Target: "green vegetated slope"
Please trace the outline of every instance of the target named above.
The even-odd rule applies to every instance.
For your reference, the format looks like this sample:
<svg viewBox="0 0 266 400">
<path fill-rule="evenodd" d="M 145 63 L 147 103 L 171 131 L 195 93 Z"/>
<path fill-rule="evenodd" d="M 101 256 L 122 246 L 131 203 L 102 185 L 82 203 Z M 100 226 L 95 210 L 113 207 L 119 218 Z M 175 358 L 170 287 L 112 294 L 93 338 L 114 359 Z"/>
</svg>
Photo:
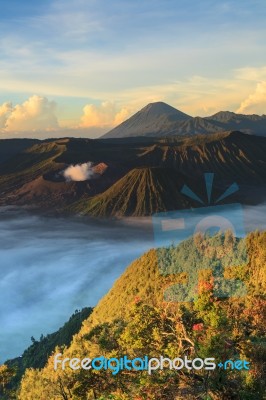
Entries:
<svg viewBox="0 0 266 400">
<path fill-rule="evenodd" d="M 160 370 L 149 375 L 144 371 L 120 371 L 118 375 L 113 375 L 111 370 L 91 371 L 66 369 L 54 371 L 54 360 L 52 356 L 43 370 L 27 370 L 22 382 L 18 398 L 23 400 L 52 399 L 67 399 L 71 400 L 98 399 L 130 400 L 135 399 L 184 399 L 188 400 L 205 399 L 223 400 L 263 399 L 265 391 L 265 378 L 264 374 L 266 351 L 265 333 L 266 245 L 266 233 L 251 233 L 246 239 L 241 239 L 235 245 L 240 246 L 238 250 L 245 244 L 249 258 L 245 262 L 233 268 L 228 265 L 224 270 L 225 279 L 243 281 L 248 292 L 242 297 L 219 298 L 216 294 L 216 282 L 210 272 L 219 262 L 218 254 L 213 253 L 211 260 L 199 274 L 194 302 L 176 302 L 165 299 L 164 294 L 171 285 L 186 285 L 187 274 L 193 273 L 188 266 L 195 260 L 202 261 L 202 255 L 197 245 L 191 239 L 177 246 L 170 247 L 165 255 L 166 261 L 172 265 L 171 274 L 161 275 L 158 266 L 158 252 L 151 250 L 132 263 L 109 292 L 99 303 L 89 318 L 85 320 L 79 333 L 75 335 L 69 348 L 64 350 L 62 357 L 79 358 L 103 356 L 108 358 L 126 355 L 130 358 L 147 356 L 156 357 L 161 355 L 171 358 L 180 357 L 197 358 L 215 357 L 217 363 L 229 359 L 240 359 L 250 361 L 250 371 L 216 369 L 212 371 L 196 370 Z M 209 243 L 213 251 L 213 245 L 223 243 L 226 247 L 230 241 L 228 237 L 217 235 Z M 181 259 L 186 260 L 186 273 L 174 268 L 174 263 Z M 58 347 L 54 353 L 62 352 Z"/>
<path fill-rule="evenodd" d="M 57 331 L 46 336 L 43 336 L 38 340 L 32 337 L 32 345 L 23 352 L 22 356 L 12 360 L 7 361 L 6 364 L 15 373 L 8 387 L 9 394 L 11 393 L 17 388 L 24 373 L 27 368 L 43 368 L 47 362 L 47 361 L 57 346 L 69 346 L 74 335 L 79 332 L 83 321 L 89 317 L 92 312 L 92 308 L 85 308 L 75 312 L 65 324 Z M 0 399 L 1 397 L 1 388 L 0 390 Z"/>
</svg>

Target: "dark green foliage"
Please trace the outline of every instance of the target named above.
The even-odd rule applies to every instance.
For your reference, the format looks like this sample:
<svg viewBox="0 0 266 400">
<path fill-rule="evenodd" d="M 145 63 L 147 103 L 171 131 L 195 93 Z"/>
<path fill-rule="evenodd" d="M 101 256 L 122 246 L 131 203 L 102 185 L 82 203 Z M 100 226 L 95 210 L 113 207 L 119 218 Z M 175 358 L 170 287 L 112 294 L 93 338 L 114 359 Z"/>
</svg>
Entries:
<svg viewBox="0 0 266 400">
<path fill-rule="evenodd" d="M 162 275 L 175 275 L 184 274 L 184 280 L 183 284 L 174 285 L 167 290 L 166 297 L 174 301 L 186 301 L 193 300 L 201 271 L 210 270 L 215 278 L 217 297 L 226 297 L 240 295 L 243 290 L 240 280 L 224 280 L 225 267 L 236 267 L 247 264 L 248 258 L 245 240 L 235 238 L 229 230 L 223 234 L 218 233 L 213 236 L 197 234 L 176 246 L 172 245 L 168 247 L 157 249 L 158 263 L 159 270 Z"/>
<path fill-rule="evenodd" d="M 265 362 L 266 358 L 265 335 L 265 289 L 266 233 L 255 232 L 242 239 L 234 242 L 240 256 L 244 243 L 249 256 L 245 265 L 224 269 L 227 279 L 242 279 L 248 290 L 246 296 L 238 298 L 216 298 L 214 290 L 216 281 L 210 276 L 213 269 L 203 270 L 198 280 L 197 294 L 194 302 L 183 303 L 163 301 L 163 296 L 166 288 L 178 281 L 178 274 L 163 275 L 159 274 L 156 250 L 151 250 L 130 265 L 114 286 L 95 308 L 92 314 L 84 323 L 77 338 L 71 342 L 70 347 L 63 350 L 63 357 L 88 357 L 93 358 L 102 355 L 108 358 L 126 355 L 131 359 L 144 356 L 155 357 L 162 355 L 171 358 L 188 356 L 190 359 L 198 357 L 215 357 L 217 362 L 228 360 L 247 360 L 251 366 L 251 371 L 225 370 L 218 368 L 211 371 L 200 370 L 190 371 L 159 370 L 150 375 L 145 371 L 120 371 L 116 376 L 110 371 L 73 371 L 69 369 L 56 375 L 53 368 L 53 355 L 43 370 L 27 370 L 21 384 L 19 400 L 35 400 L 45 398 L 61 400 L 64 393 L 69 393 L 69 400 L 99 399 L 130 400 L 184 399 L 189 400 L 263 400 L 265 391 Z M 191 260 L 196 256 L 189 240 L 178 246 L 173 246 L 165 252 L 168 262 L 174 264 L 179 258 L 185 261 L 185 256 Z M 209 244 L 217 244 L 230 241 L 226 234 L 222 237 L 213 237 Z"/>
<path fill-rule="evenodd" d="M 37 340 L 32 337 L 32 344 L 29 348 L 25 350 L 21 357 L 7 361 L 6 364 L 10 367 L 15 368 L 17 372 L 11 383 L 11 388 L 16 387 L 25 371 L 28 368 L 43 368 L 45 365 L 49 357 L 57 346 L 62 347 L 69 346 L 74 335 L 79 332 L 83 321 L 88 318 L 93 310 L 92 308 L 84 308 L 80 311 L 77 310 L 64 325 L 57 331 L 46 336 L 41 335 L 40 340 Z"/>
</svg>

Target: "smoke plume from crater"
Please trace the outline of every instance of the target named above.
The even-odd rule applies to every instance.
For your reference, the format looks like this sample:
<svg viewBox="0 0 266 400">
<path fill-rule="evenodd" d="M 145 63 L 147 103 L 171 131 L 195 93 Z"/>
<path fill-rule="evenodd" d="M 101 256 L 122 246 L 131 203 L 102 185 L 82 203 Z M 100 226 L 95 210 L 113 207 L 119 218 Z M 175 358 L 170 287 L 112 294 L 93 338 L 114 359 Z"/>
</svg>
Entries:
<svg viewBox="0 0 266 400">
<path fill-rule="evenodd" d="M 85 181 L 97 177 L 97 175 L 94 171 L 92 162 L 88 162 L 81 164 L 71 165 L 64 170 L 63 173 L 64 178 L 68 181 Z"/>
</svg>

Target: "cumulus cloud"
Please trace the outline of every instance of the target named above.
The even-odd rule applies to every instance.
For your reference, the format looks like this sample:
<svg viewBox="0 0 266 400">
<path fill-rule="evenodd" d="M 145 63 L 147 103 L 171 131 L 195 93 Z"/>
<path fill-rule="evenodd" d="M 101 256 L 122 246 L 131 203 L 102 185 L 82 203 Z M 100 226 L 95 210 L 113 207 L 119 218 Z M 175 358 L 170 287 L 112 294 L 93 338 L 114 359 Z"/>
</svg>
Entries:
<svg viewBox="0 0 266 400">
<path fill-rule="evenodd" d="M 5 128 L 7 119 L 10 114 L 10 113 L 12 110 L 12 103 L 10 102 L 6 102 L 0 106 L 0 128 Z"/>
<path fill-rule="evenodd" d="M 8 131 L 24 131 L 47 130 L 54 129 L 58 127 L 58 122 L 55 113 L 56 104 L 52 101 L 50 101 L 45 97 L 34 95 L 24 102 L 24 103 L 13 106 L 12 103 L 4 103 L 0 108 L 0 127 Z"/>
<path fill-rule="evenodd" d="M 119 124 L 129 117 L 130 112 L 127 108 L 123 108 L 118 111 L 116 105 L 112 102 L 107 101 L 102 103 L 98 106 L 91 104 L 86 105 L 83 109 L 83 115 L 81 119 L 80 127 L 111 127 Z"/>
<path fill-rule="evenodd" d="M 128 119 L 131 113 L 130 112 L 127 108 L 123 108 L 115 115 L 114 124 L 114 125 L 118 125 L 125 121 L 127 119 Z"/>
<path fill-rule="evenodd" d="M 71 165 L 64 170 L 63 175 L 67 181 L 84 181 L 92 178 L 96 176 L 93 170 L 93 166 L 91 162 L 86 163 L 74 165 Z"/>
<path fill-rule="evenodd" d="M 255 113 L 262 114 L 266 114 L 266 81 L 262 81 L 257 84 L 257 85 L 254 93 L 250 94 L 241 104 L 237 111 L 235 112 L 240 113 L 252 114 Z"/>
</svg>

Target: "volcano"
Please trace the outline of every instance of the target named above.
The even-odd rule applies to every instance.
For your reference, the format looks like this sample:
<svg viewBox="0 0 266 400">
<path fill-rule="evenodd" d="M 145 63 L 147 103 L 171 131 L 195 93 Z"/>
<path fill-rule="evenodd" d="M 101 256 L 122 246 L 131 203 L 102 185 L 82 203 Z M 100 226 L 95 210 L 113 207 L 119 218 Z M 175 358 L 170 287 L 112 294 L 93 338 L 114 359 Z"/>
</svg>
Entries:
<svg viewBox="0 0 266 400">
<path fill-rule="evenodd" d="M 127 120 L 103 136 L 103 138 L 117 138 L 139 136 L 164 136 L 168 132 L 174 131 L 180 124 L 182 122 L 192 119 L 192 117 L 182 112 L 163 102 L 157 102 L 153 103 L 150 103 Z"/>
<path fill-rule="evenodd" d="M 116 138 L 141 137 L 169 137 L 178 135 L 187 136 L 202 134 L 211 134 L 219 132 L 238 130 L 245 133 L 266 136 L 266 115 L 248 115 L 238 114 L 227 111 L 221 111 L 209 117 L 192 117 L 182 112 L 163 102 L 151 103 L 139 111 L 130 118 L 107 133 L 101 138 Z"/>
</svg>

